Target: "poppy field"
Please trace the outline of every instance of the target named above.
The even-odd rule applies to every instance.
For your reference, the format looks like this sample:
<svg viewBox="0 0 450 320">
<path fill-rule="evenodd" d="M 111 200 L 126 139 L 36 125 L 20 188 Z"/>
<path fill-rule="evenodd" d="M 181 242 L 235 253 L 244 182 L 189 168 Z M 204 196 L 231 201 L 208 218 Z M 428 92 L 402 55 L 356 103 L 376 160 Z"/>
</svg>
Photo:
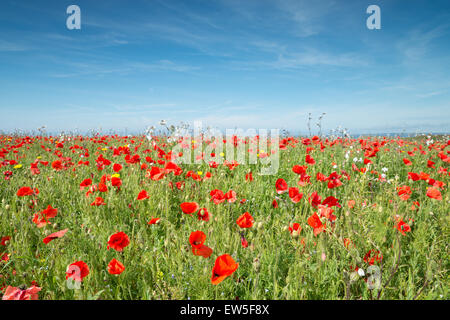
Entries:
<svg viewBox="0 0 450 320">
<path fill-rule="evenodd" d="M 54 136 L 42 135 L 0 135 L 0 296 L 4 299 L 70 300 L 75 299 L 222 299 L 226 300 L 263 299 L 281 300 L 318 299 L 358 300 L 395 299 L 448 299 L 449 184 L 450 142 L 446 136 L 386 137 L 281 137 L 272 153 L 279 153 L 279 169 L 272 175 L 259 175 L 261 163 L 249 164 L 227 159 L 225 152 L 209 154 L 215 160 L 194 164 L 176 163 L 180 154 L 171 151 L 177 142 L 164 135 L 144 136 L 95 135 L 91 136 Z M 258 149 L 257 137 L 232 137 L 234 148 L 244 145 L 247 156 L 256 153 L 259 160 L 272 151 Z M 202 148 L 210 144 L 211 140 L 199 138 L 184 144 L 184 148 Z"/>
</svg>

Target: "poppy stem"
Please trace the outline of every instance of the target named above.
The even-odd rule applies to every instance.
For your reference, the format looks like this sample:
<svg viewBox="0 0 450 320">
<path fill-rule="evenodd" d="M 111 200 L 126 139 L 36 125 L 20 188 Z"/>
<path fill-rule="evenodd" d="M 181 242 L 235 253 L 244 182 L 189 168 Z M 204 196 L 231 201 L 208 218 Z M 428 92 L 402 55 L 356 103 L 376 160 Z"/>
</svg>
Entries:
<svg viewBox="0 0 450 320">
<path fill-rule="evenodd" d="M 400 237 L 399 233 L 397 233 L 398 247 L 399 248 L 398 253 L 397 260 L 395 264 L 392 269 L 390 276 L 385 284 L 382 289 L 380 289 L 377 296 L 377 300 L 379 300 L 384 289 L 385 289 L 392 279 L 394 275 L 398 269 L 401 256 L 401 246 Z"/>
</svg>

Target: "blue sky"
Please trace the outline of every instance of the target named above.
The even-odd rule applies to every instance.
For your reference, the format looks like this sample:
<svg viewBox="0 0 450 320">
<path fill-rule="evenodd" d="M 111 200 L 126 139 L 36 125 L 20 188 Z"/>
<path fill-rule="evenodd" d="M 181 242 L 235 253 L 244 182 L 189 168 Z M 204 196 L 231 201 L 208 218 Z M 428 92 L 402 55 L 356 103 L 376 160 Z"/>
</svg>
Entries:
<svg viewBox="0 0 450 320">
<path fill-rule="evenodd" d="M 48 131 L 96 129 L 137 132 L 164 119 L 171 123 L 202 121 L 204 126 L 209 125 L 221 128 L 277 128 L 306 133 L 308 113 L 313 113 L 313 134 L 317 117 L 326 111 L 322 124 L 325 133 L 340 125 L 349 129 L 351 133 L 398 132 L 450 132 L 450 1 L 405 0 L 401 1 L 325 0 L 260 0 L 118 1 L 88 1 L 84 0 L 60 1 L 2 0 L 0 4 L 0 105 L 1 131 L 33 130 L 45 124 Z M 369 30 L 366 26 L 366 7 L 376 3 L 381 9 L 381 30 Z M 67 8 L 72 3 L 81 8 L 81 30 L 70 30 L 66 28 Z"/>
</svg>

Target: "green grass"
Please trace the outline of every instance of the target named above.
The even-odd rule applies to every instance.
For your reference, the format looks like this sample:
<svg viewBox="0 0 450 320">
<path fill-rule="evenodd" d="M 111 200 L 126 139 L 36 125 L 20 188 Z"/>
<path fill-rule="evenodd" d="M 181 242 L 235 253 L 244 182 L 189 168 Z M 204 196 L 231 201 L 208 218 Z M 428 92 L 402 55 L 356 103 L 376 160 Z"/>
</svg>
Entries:
<svg viewBox="0 0 450 320">
<path fill-rule="evenodd" d="M 312 154 L 317 164 L 308 166 L 311 184 L 301 188 L 297 185 L 298 175 L 292 172 L 292 165 L 305 164 L 306 146 L 300 144 L 280 151 L 280 167 L 276 175 L 258 176 L 260 165 L 240 165 L 231 171 L 222 164 L 215 170 L 206 165 L 180 165 L 184 170 L 181 176 L 170 174 L 160 181 L 153 181 L 145 177 L 146 170 L 141 170 L 140 164 L 125 164 L 124 155 L 114 157 L 111 148 L 104 151 L 100 148 L 130 144 L 130 154 L 140 153 L 142 165 L 147 155 L 159 160 L 156 150 L 144 155 L 143 150 L 152 148 L 143 137 L 117 139 L 106 137 L 106 145 L 94 143 L 88 139 L 67 141 L 60 150 L 65 157 L 71 157 L 75 165 L 66 170 L 55 171 L 50 164 L 58 158 L 53 152 L 57 149 L 54 143 L 39 137 L 10 152 L 1 161 L 14 159 L 23 166 L 17 170 L 7 164 L 0 171 L 12 170 L 14 175 L 8 180 L 0 179 L 0 237 L 11 236 L 11 240 L 0 251 L 10 254 L 9 261 L 0 261 L 0 287 L 29 285 L 35 280 L 40 288 L 39 299 L 237 299 L 392 299 L 448 299 L 449 235 L 448 185 L 450 175 L 437 173 L 438 167 L 449 168 L 448 163 L 437 157 L 438 150 L 428 148 L 424 139 L 403 139 L 406 143 L 400 147 L 395 139 L 388 139 L 365 174 L 352 170 L 353 157 L 365 157 L 358 139 L 325 147 L 322 153 L 317 145 Z M 323 199 L 330 195 L 338 198 L 342 208 L 334 207 L 337 218 L 334 227 L 315 237 L 306 220 L 317 210 L 308 203 L 308 196 L 316 190 Z M 87 198 L 78 185 L 87 177 L 97 185 L 102 175 L 113 175 L 112 165 L 98 171 L 94 162 L 100 153 L 114 163 L 121 163 L 124 167 L 120 173 L 123 184 L 119 192 L 108 183 L 108 193 L 95 192 Z M 384 257 L 381 264 L 382 288 L 369 290 L 363 278 L 351 273 L 349 267 L 357 265 L 367 272 L 368 265 L 362 258 L 371 249 L 379 249 Z M 235 273 L 217 285 L 212 285 L 210 278 L 215 259 L 221 254 L 230 254 L 239 265 Z M 67 266 L 80 259 L 86 262 L 90 270 L 79 290 L 68 289 L 65 279 Z M 444 182 L 441 202 L 426 196 L 427 182 L 407 180 L 409 171 L 429 173 L 432 178 Z M 209 259 L 193 255 L 188 240 L 190 233 L 201 229 L 207 236 L 205 244 L 214 250 Z M 327 175 L 344 170 L 352 176 L 349 181 L 342 177 L 343 186 L 329 190 L 327 184 L 316 180 L 317 171 Z M 211 213 L 209 222 L 198 221 L 196 216 L 181 213 L 180 203 L 194 201 Z M 287 194 L 276 195 L 275 183 L 278 178 L 284 178 L 290 187 L 298 187 L 303 197 L 298 204 L 292 203 Z M 58 215 L 50 220 L 52 224 L 39 229 L 32 221 L 33 214 L 45 209 L 49 204 L 58 209 Z M 210 201 L 209 192 L 214 189 L 235 190 L 238 198 L 236 202 L 216 205 Z M 120 230 L 130 237 L 130 243 L 121 253 L 107 248 L 108 237 Z M 23 185 L 39 189 L 36 207 L 29 208 L 31 196 L 20 198 L 15 193 Z M 394 227 L 394 215 L 400 215 L 405 222 L 414 219 L 410 231 L 404 237 Z M 88 149 L 90 166 L 75 166 L 80 159 L 77 148 L 73 154 L 69 147 L 76 144 Z M 236 219 L 247 210 L 255 219 L 254 227 L 243 230 L 236 223 Z M 212 172 L 212 178 L 199 182 L 185 177 L 187 170 Z M 108 274 L 107 265 L 114 257 L 127 267 L 121 275 Z M 66 228 L 70 229 L 65 236 L 46 245 L 41 241 L 46 235 Z M 28 166 L 39 156 L 50 163 L 47 167 L 39 165 L 40 175 L 32 175 Z M 403 201 L 397 196 L 397 186 L 410 185 L 413 192 L 410 199 Z M 0 136 L 0 149 L 20 143 L 21 137 Z M 302 231 L 298 237 L 292 237 L 287 228 L 293 222 L 301 223 Z M 386 182 L 380 182 L 371 169 L 381 174 L 383 166 L 388 168 Z M 428 153 L 411 157 L 406 154 L 420 145 Z M 169 187 L 169 181 L 185 181 L 184 191 Z M 97 207 L 89 205 L 98 196 L 102 196 L 108 205 Z M 150 199 L 137 202 L 136 197 L 143 188 L 148 191 Z M 346 249 L 343 244 L 344 237 L 353 240 L 354 248 Z M 250 246 L 243 248 L 239 238 L 242 231 Z M 147 225 L 152 216 L 162 218 L 157 225 Z M 253 172 L 254 182 L 245 182 L 245 173 Z M 440 137 L 433 137 L 442 148 L 448 143 Z M 413 166 L 405 166 L 402 160 L 406 157 L 412 160 Z M 347 200 L 356 200 L 354 209 L 348 209 Z M 410 210 L 414 201 L 421 202 L 418 210 Z M 435 168 L 427 168 L 429 158 L 436 162 Z M 272 208 L 274 198 L 279 197 L 279 208 Z M 52 149 L 49 153 L 41 148 L 41 144 Z M 348 150 L 352 152 L 347 161 L 344 156 Z M 365 164 L 357 162 L 360 169 Z"/>
</svg>

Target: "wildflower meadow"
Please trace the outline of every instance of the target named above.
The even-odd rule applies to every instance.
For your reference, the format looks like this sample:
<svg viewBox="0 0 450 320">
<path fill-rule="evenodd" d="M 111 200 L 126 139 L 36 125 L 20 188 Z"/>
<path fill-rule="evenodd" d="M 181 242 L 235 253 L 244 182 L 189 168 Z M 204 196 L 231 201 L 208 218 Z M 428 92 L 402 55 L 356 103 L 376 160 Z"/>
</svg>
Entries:
<svg viewBox="0 0 450 320">
<path fill-rule="evenodd" d="M 267 149 L 261 149 L 258 137 L 233 136 L 222 139 L 231 147 L 225 152 L 214 153 L 215 142 L 203 136 L 188 139 L 148 133 L 134 136 L 104 135 L 0 135 L 0 286 L 2 299 L 346 299 L 448 299 L 449 178 L 450 142 L 446 136 L 386 137 L 370 137 L 282 136 L 275 142 L 269 139 Z M 279 167 L 275 175 L 260 174 L 263 157 L 279 156 Z M 208 162 L 203 151 L 190 164 L 177 161 L 185 152 L 208 150 Z M 245 159 L 240 163 L 227 157 L 227 152 L 238 149 L 245 150 Z M 256 163 L 247 164 L 249 156 L 256 156 Z M 175 145 L 181 145 L 181 151 L 173 152 Z"/>
</svg>

